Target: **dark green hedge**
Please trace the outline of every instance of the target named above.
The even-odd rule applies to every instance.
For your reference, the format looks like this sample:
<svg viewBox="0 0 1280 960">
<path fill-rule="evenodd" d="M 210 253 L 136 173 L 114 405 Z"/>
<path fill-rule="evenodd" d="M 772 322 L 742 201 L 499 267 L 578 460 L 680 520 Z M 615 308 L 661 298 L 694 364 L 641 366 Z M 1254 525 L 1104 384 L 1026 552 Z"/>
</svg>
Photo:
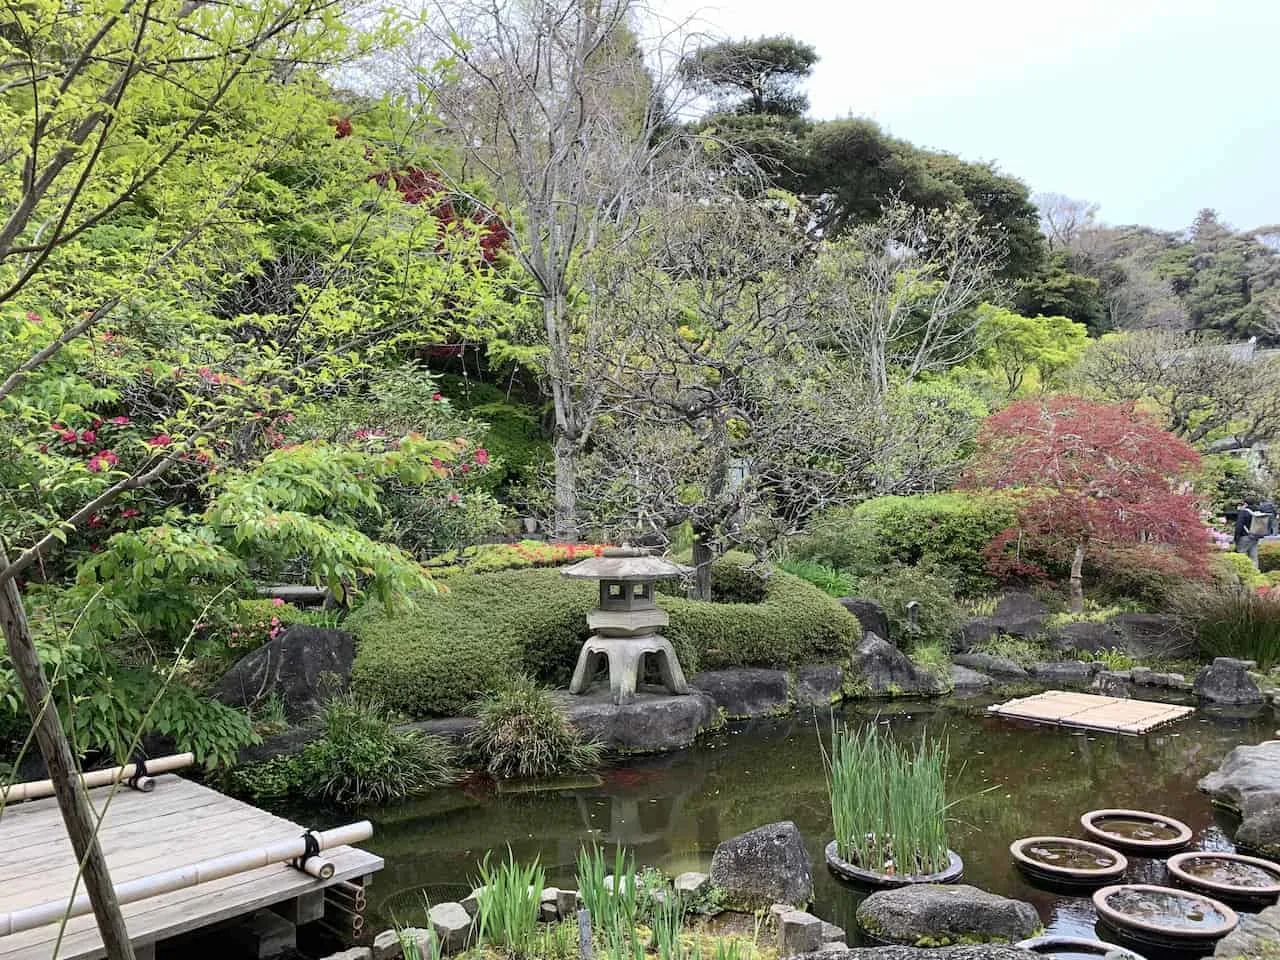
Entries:
<svg viewBox="0 0 1280 960">
<path fill-rule="evenodd" d="M 391 615 L 373 603 L 352 614 L 344 625 L 355 633 L 359 644 L 352 678 L 357 690 L 411 716 L 446 716 L 469 712 L 477 698 L 523 670 L 545 682 L 566 685 L 587 631 L 585 616 L 597 597 L 594 583 L 564 579 L 557 570 L 531 569 L 450 578 L 448 593 L 419 599 Z M 739 665 L 786 666 L 815 661 L 847 660 L 860 633 L 859 623 L 836 602 L 805 581 L 776 570 L 764 580 L 764 599 L 758 603 L 704 603 L 666 595 L 658 599 L 672 619 L 665 633 L 674 643 L 686 672 Z M 727 582 L 741 576 L 745 558 L 732 556 L 719 560 L 712 579 L 723 572 Z"/>
<path fill-rule="evenodd" d="M 980 594 L 993 586 L 982 552 L 992 539 L 1015 521 L 1015 504 L 1009 496 L 969 491 L 911 496 L 885 496 L 866 501 L 853 508 L 838 508 L 822 514 L 811 524 L 809 533 L 795 542 L 790 550 L 794 556 L 821 562 L 859 577 L 874 576 L 895 564 L 934 567 L 954 581 L 960 594 Z"/>
</svg>

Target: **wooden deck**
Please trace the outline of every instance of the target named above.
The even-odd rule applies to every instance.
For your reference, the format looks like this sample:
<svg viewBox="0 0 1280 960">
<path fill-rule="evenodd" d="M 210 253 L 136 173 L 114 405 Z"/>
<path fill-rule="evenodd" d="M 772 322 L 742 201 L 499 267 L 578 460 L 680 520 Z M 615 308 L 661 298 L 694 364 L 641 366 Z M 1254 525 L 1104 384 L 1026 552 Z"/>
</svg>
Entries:
<svg viewBox="0 0 1280 960">
<path fill-rule="evenodd" d="M 1131 734 L 1142 734 L 1194 713 L 1194 707 L 1054 690 L 1028 697 L 1016 699 L 989 707 L 988 713 L 1005 717 L 1086 729 Z"/>
<path fill-rule="evenodd" d="M 120 786 L 111 799 L 100 836 L 113 881 L 117 883 L 276 841 L 297 838 L 305 828 L 170 773 L 157 777 L 155 790 L 147 795 Z M 285 864 L 270 866 L 125 905 L 122 909 L 133 944 L 140 947 L 308 894 L 340 881 L 363 878 L 382 868 L 382 858 L 353 847 L 344 846 L 323 852 L 337 867 L 333 879 L 323 883 Z M 54 798 L 8 805 L 0 818 L 0 908 L 9 912 L 70 895 L 76 873 L 76 862 Z M 0 960 L 89 960 L 105 955 L 91 915 L 69 920 L 55 955 L 58 924 L 0 937 Z M 112 788 L 90 790 L 91 801 L 101 811 Z"/>
</svg>

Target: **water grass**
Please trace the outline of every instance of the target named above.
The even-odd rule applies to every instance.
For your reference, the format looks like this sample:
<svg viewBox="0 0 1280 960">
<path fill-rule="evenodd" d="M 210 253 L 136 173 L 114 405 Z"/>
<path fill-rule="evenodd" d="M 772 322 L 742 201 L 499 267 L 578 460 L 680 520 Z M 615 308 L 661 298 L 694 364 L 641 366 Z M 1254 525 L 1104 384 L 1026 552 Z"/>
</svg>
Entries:
<svg viewBox="0 0 1280 960">
<path fill-rule="evenodd" d="M 832 720 L 830 753 L 819 739 L 831 804 L 838 856 L 872 872 L 916 875 L 940 872 L 948 866 L 946 777 L 947 743 L 925 737 L 913 748 L 894 743 L 875 723 L 854 731 Z"/>
<path fill-rule="evenodd" d="M 1180 611 L 1194 626 L 1199 650 L 1204 658 L 1229 657 L 1255 660 L 1262 671 L 1280 664 L 1280 600 L 1270 592 L 1264 595 L 1254 591 L 1230 589 L 1198 592 L 1180 603 Z"/>
<path fill-rule="evenodd" d="M 515 955 L 528 955 L 538 927 L 541 893 L 545 885 L 544 871 L 537 859 L 528 865 L 519 864 L 509 847 L 507 859 L 492 865 L 488 851 L 478 865 L 479 879 L 472 884 L 480 893 L 477 899 L 477 941 L 505 947 Z"/>
<path fill-rule="evenodd" d="M 623 941 L 638 941 L 637 926 L 640 907 L 641 885 L 638 881 L 634 858 L 621 845 L 614 850 L 611 873 L 603 850 L 594 844 L 591 849 L 580 848 L 577 860 L 577 879 L 579 894 L 597 932 L 603 939 L 610 951 L 621 950 Z"/>
</svg>

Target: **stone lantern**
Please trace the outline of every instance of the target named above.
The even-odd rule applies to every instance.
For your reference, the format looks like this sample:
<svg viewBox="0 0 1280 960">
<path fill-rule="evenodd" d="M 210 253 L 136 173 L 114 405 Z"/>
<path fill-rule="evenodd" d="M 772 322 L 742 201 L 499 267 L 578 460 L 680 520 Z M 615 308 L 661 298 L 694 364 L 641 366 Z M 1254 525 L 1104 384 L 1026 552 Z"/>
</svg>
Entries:
<svg viewBox="0 0 1280 960">
<path fill-rule="evenodd" d="M 570 686 L 570 694 L 581 694 L 586 692 L 603 659 L 607 665 L 612 697 L 616 705 L 633 701 L 646 654 L 655 655 L 663 685 L 671 694 L 688 694 L 688 686 L 672 644 L 657 631 L 669 623 L 668 614 L 654 603 L 654 585 L 657 580 L 678 577 L 688 572 L 686 568 L 640 550 L 625 547 L 607 548 L 601 556 L 590 558 L 562 569 L 564 577 L 599 580 L 599 606 L 588 613 L 588 624 L 595 632 L 583 645 Z"/>
</svg>

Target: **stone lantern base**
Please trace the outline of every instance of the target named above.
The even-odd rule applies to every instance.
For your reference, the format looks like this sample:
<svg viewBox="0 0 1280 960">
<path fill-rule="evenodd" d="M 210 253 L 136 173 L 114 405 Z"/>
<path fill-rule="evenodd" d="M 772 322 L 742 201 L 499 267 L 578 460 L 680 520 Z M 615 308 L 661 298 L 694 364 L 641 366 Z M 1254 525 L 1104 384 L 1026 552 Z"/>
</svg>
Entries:
<svg viewBox="0 0 1280 960">
<path fill-rule="evenodd" d="M 662 683 L 672 695 L 683 695 L 689 693 L 689 687 L 672 644 L 664 637 L 653 633 L 639 636 L 612 636 L 594 635 L 584 643 L 569 688 L 571 694 L 584 694 L 603 659 L 607 665 L 613 702 L 618 705 L 631 703 L 634 699 L 644 655 L 656 654 Z"/>
</svg>

